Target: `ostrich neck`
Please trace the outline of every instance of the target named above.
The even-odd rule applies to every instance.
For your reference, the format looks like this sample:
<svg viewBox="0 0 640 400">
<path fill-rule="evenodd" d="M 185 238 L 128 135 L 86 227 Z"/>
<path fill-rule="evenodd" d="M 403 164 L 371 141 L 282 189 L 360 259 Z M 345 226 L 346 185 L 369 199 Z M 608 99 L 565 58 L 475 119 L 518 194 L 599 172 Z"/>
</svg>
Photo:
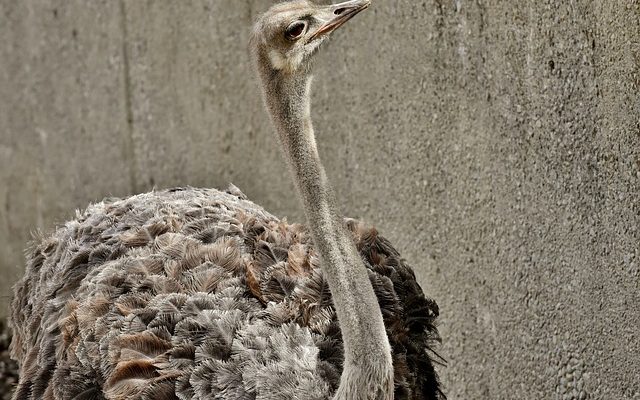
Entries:
<svg viewBox="0 0 640 400">
<path fill-rule="evenodd" d="M 278 136 L 298 190 L 316 247 L 321 257 L 323 271 L 330 288 L 340 324 L 345 348 L 345 370 L 341 386 L 345 384 L 344 377 L 351 373 L 346 368 L 359 368 L 381 372 L 391 369 L 390 347 L 386 334 L 381 311 L 364 265 L 350 235 L 347 231 L 337 210 L 335 197 L 318 154 L 310 112 L 310 98 L 311 76 L 300 76 L 284 81 L 273 80 L 265 89 L 267 104 L 277 131 Z M 373 377 L 375 373 L 366 372 Z"/>
</svg>

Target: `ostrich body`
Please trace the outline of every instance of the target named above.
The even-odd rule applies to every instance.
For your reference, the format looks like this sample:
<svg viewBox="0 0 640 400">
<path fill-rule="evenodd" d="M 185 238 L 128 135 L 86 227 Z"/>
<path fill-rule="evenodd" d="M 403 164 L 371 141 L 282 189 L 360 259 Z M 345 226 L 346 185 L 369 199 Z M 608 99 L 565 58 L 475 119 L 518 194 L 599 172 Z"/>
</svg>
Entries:
<svg viewBox="0 0 640 400">
<path fill-rule="evenodd" d="M 22 399 L 385 399 L 438 399 L 443 397 L 433 365 L 431 344 L 439 338 L 434 324 L 439 308 L 423 294 L 410 267 L 377 231 L 353 220 L 339 219 L 335 199 L 317 152 L 310 114 L 311 59 L 330 33 L 369 5 L 369 0 L 356 0 L 331 6 L 317 6 L 302 0 L 272 6 L 256 23 L 251 44 L 266 103 L 305 210 L 308 227 L 279 220 L 249 200 L 235 187 L 226 190 L 178 188 L 96 203 L 28 250 L 26 276 L 16 286 L 12 307 L 13 355 L 20 365 L 20 381 L 13 398 Z"/>
</svg>

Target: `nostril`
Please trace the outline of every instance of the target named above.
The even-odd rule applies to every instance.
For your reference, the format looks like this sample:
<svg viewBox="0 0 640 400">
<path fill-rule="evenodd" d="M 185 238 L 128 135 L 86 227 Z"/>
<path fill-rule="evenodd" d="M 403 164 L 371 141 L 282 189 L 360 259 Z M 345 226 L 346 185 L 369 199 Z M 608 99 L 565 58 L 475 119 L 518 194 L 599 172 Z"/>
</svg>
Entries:
<svg viewBox="0 0 640 400">
<path fill-rule="evenodd" d="M 340 15 L 347 9 L 345 8 L 339 8 L 334 11 L 335 16 L 336 15 Z"/>
</svg>

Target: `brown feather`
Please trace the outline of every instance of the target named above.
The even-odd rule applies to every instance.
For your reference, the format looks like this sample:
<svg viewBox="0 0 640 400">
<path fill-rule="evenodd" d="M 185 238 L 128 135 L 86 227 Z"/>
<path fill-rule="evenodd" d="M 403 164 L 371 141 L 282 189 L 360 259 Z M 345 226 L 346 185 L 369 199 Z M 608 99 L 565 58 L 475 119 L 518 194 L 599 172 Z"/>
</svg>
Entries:
<svg viewBox="0 0 640 400">
<path fill-rule="evenodd" d="M 162 191 L 94 205 L 29 251 L 27 274 L 16 287 L 12 308 L 14 336 L 11 350 L 22 366 L 16 398 L 29 400 L 42 398 L 115 399 L 192 397 L 198 393 L 225 398 L 254 398 L 260 384 L 243 382 L 244 377 L 265 380 L 267 386 L 280 379 L 292 379 L 300 361 L 313 370 L 294 378 L 328 395 L 337 388 L 343 363 L 342 338 L 331 295 L 311 239 L 304 226 L 278 220 L 250 202 L 211 190 L 183 188 L 176 191 Z M 345 221 L 362 255 L 383 314 L 388 336 L 394 351 L 396 399 L 436 399 L 437 379 L 430 359 L 432 345 L 438 338 L 434 323 L 438 313 L 437 305 L 424 297 L 413 273 L 387 241 L 375 230 L 353 220 Z M 312 376 L 315 383 L 308 383 L 303 376 Z M 315 353 L 303 349 L 313 345 Z"/>
</svg>

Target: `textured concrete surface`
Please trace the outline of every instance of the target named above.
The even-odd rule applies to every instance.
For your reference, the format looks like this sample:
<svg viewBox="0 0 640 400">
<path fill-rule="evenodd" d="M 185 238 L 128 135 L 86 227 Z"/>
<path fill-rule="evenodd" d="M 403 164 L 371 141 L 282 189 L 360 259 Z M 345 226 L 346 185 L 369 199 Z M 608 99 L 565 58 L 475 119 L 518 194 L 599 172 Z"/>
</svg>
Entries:
<svg viewBox="0 0 640 400">
<path fill-rule="evenodd" d="M 495 0 L 380 1 L 341 31 L 319 61 L 313 107 L 322 154 L 347 214 L 374 222 L 416 267 L 423 288 L 441 304 L 442 353 L 450 362 L 441 372 L 451 399 L 640 399 L 640 201 L 640 3 L 636 0 L 506 2 Z M 301 221 L 301 212 L 274 142 L 251 74 L 246 47 L 250 20 L 270 2 L 205 0 L 169 1 L 0 0 L 0 271 L 0 295 L 6 304 L 10 285 L 22 272 L 22 249 L 33 231 L 51 228 L 91 201 L 174 185 L 223 186 L 232 181 L 271 212 Z"/>
</svg>

